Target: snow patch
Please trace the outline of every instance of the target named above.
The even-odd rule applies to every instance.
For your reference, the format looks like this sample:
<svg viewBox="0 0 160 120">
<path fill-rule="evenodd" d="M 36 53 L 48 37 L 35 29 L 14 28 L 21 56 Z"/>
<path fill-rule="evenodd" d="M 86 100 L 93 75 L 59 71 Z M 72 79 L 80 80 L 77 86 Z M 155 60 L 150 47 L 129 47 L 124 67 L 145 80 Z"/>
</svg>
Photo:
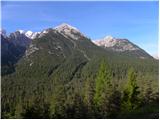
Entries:
<svg viewBox="0 0 160 120">
<path fill-rule="evenodd" d="M 32 38 L 30 37 L 34 34 L 33 33 L 32 31 L 28 31 L 24 33 L 26 34 L 25 35 L 30 38 Z"/>
<path fill-rule="evenodd" d="M 19 34 L 24 34 L 26 32 L 23 30 L 17 30 L 21 33 Z"/>
<path fill-rule="evenodd" d="M 21 34 L 23 34 L 27 37 L 31 39 L 35 39 L 40 33 L 41 32 L 33 32 L 29 30 L 30 31 L 20 30 L 16 30 Z"/>
<path fill-rule="evenodd" d="M 46 34 L 47 33 L 49 32 L 46 30 L 45 29 L 42 33 Z"/>
</svg>

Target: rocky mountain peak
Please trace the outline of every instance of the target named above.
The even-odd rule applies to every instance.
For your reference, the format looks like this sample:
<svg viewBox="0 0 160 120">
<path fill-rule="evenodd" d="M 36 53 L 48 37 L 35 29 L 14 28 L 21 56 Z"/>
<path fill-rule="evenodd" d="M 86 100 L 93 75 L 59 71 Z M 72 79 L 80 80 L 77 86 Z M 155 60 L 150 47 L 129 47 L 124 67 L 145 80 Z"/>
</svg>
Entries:
<svg viewBox="0 0 160 120">
<path fill-rule="evenodd" d="M 113 46 L 118 42 L 114 37 L 110 36 L 107 36 L 102 39 L 97 40 L 93 41 L 96 45 L 106 47 L 112 47 Z"/>
<path fill-rule="evenodd" d="M 24 33 L 26 34 L 25 35 L 28 37 L 32 36 L 33 32 L 32 31 L 28 31 Z"/>
<path fill-rule="evenodd" d="M 111 36 L 108 36 L 104 37 L 105 38 L 99 40 L 93 41 L 96 45 L 107 48 L 110 48 L 115 51 L 121 52 L 128 51 L 138 50 L 139 48 L 128 40 L 127 39 L 123 39 L 115 38 Z"/>
<path fill-rule="evenodd" d="M 23 30 L 17 30 L 20 34 L 24 34 L 26 32 Z"/>
<path fill-rule="evenodd" d="M 18 35 L 23 34 L 24 35 L 30 39 L 33 39 L 37 37 L 37 35 L 41 32 L 33 32 L 29 30 L 28 31 L 22 30 L 18 30 L 13 34 Z"/>
<path fill-rule="evenodd" d="M 76 28 L 66 23 L 63 23 L 58 26 L 54 28 L 59 31 L 71 30 L 75 30 L 79 32 L 80 31 Z"/>
<path fill-rule="evenodd" d="M 139 47 L 127 39 L 115 38 L 111 36 L 107 36 L 103 38 L 92 42 L 96 44 L 96 45 L 106 49 L 109 50 L 117 52 L 121 52 L 122 54 L 122 52 L 127 55 L 131 56 L 135 56 L 142 59 L 148 58 L 152 58 L 149 54 Z"/>
<path fill-rule="evenodd" d="M 81 37 L 85 37 L 78 29 L 66 23 L 62 23 L 62 24 L 54 28 L 56 30 L 60 33 L 64 35 L 65 37 L 70 38 L 77 40 L 81 38 Z"/>
</svg>

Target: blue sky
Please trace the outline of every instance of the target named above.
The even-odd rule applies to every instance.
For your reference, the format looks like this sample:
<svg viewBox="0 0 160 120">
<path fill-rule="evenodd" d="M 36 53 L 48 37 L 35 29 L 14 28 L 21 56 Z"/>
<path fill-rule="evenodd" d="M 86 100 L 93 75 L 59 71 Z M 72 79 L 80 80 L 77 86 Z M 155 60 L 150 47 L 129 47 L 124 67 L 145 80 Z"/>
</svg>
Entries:
<svg viewBox="0 0 160 120">
<path fill-rule="evenodd" d="M 54 27 L 62 23 L 67 23 L 78 28 L 84 34 L 93 39 L 97 39 L 102 38 L 108 35 L 119 38 L 126 38 L 128 39 L 142 48 L 152 55 L 158 54 L 158 1 L 138 2 L 114 2 L 116 1 L 108 2 L 77 2 L 46 2 L 42 1 L 40 2 L 36 1 L 32 2 L 24 2 L 2 2 L 2 28 L 6 29 L 7 33 L 13 32 L 19 29 L 35 31 L 40 31 L 46 28 Z"/>
</svg>

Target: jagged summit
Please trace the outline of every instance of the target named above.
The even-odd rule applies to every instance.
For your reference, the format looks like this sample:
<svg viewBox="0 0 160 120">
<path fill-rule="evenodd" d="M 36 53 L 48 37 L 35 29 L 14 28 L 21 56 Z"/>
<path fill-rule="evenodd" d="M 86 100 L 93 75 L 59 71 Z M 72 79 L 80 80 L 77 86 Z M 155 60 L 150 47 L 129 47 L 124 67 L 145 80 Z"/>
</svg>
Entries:
<svg viewBox="0 0 160 120">
<path fill-rule="evenodd" d="M 57 30 L 59 33 L 60 33 L 64 35 L 65 37 L 70 38 L 77 40 L 81 38 L 82 37 L 87 37 L 85 36 L 76 28 L 66 23 L 63 23 L 53 29 Z"/>
<path fill-rule="evenodd" d="M 26 32 L 23 30 L 17 30 L 20 34 L 24 34 Z"/>
<path fill-rule="evenodd" d="M 26 34 L 25 35 L 29 38 L 32 39 L 36 38 L 37 34 L 39 34 L 39 32 L 37 32 L 28 31 L 24 33 Z"/>
<path fill-rule="evenodd" d="M 111 36 L 107 36 L 103 38 L 98 40 L 93 41 L 93 43 L 94 43 L 98 46 L 102 47 L 108 50 L 111 50 L 117 52 L 122 52 L 131 56 L 131 55 L 136 56 L 143 59 L 146 58 L 152 58 L 149 54 L 139 47 L 127 39 L 116 38 Z"/>
<path fill-rule="evenodd" d="M 110 35 L 109 36 L 105 36 L 104 38 L 93 41 L 96 45 L 106 47 L 112 47 L 113 46 L 118 42 L 117 39 Z"/>
<path fill-rule="evenodd" d="M 64 36 L 70 39 L 72 39 L 76 40 L 84 38 L 84 37 L 87 38 L 87 37 L 80 32 L 77 28 L 70 25 L 66 23 L 63 23 L 57 26 L 58 27 L 51 28 L 49 29 L 55 30 Z M 50 28 L 46 29 L 42 30 L 44 31 L 38 32 L 33 32 L 29 30 L 28 31 L 22 30 L 20 29 L 10 34 L 14 34 L 15 36 L 23 34 L 24 35 L 30 39 L 35 39 L 37 37 L 39 38 L 43 36 L 48 33 L 48 29 Z M 1 33 L 2 35 L 2 30 L 0 31 Z"/>
<path fill-rule="evenodd" d="M 33 32 L 29 30 L 30 31 L 25 32 L 25 34 L 29 36 L 33 34 Z"/>
<path fill-rule="evenodd" d="M 18 30 L 14 33 L 23 34 L 30 39 L 33 39 L 37 37 L 37 35 L 41 32 L 33 32 L 29 30 L 28 31 L 22 30 Z"/>
<path fill-rule="evenodd" d="M 111 36 L 108 36 L 104 37 L 105 38 L 99 40 L 93 41 L 96 45 L 101 46 L 107 48 L 111 48 L 112 50 L 121 52 L 126 51 L 132 51 L 140 49 L 139 48 L 128 40 L 127 39 L 123 39 L 115 38 Z"/>
<path fill-rule="evenodd" d="M 73 29 L 77 31 L 80 31 L 78 29 L 66 23 L 64 23 L 60 24 L 60 25 L 55 27 L 56 30 L 62 31 L 66 29 L 70 30 L 74 30 Z"/>
</svg>

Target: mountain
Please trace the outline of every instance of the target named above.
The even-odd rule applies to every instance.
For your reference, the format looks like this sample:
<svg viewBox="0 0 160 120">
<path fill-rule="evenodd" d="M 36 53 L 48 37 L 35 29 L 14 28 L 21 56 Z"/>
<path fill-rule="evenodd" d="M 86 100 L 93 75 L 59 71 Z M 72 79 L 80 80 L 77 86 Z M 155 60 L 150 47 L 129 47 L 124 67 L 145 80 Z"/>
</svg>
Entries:
<svg viewBox="0 0 160 120">
<path fill-rule="evenodd" d="M 22 57 L 28 56 L 27 57 L 36 52 L 38 52 L 42 50 L 44 52 L 42 49 L 46 50 L 46 48 L 42 48 L 45 46 L 42 46 L 38 47 L 37 44 L 40 43 L 42 38 L 44 42 L 45 37 L 49 37 L 50 41 L 51 39 L 51 44 L 46 46 L 50 46 L 50 48 L 48 48 L 48 52 L 45 54 L 58 55 L 54 57 L 60 56 L 62 57 L 58 59 L 64 59 L 68 56 L 73 55 L 71 54 L 78 51 L 78 52 L 83 55 L 85 59 L 90 60 L 94 55 L 94 58 L 97 54 L 103 56 L 112 56 L 110 59 L 114 59 L 112 57 L 118 57 L 123 59 L 130 58 L 130 57 L 134 59 L 136 58 L 147 59 L 154 59 L 151 56 L 139 47 L 128 40 L 126 39 L 120 39 L 114 38 L 110 36 L 103 38 L 105 39 L 94 41 L 92 42 L 90 39 L 83 34 L 76 28 L 72 26 L 65 23 L 62 24 L 54 28 L 49 28 L 44 30 L 40 32 L 36 32 L 20 30 L 14 32 L 7 36 L 5 30 L 1 30 L 2 46 L 2 65 L 5 70 L 1 72 L 5 74 L 7 73 L 10 65 L 13 69 L 15 65 Z M 52 50 L 49 49 L 52 48 Z"/>
<path fill-rule="evenodd" d="M 2 66 L 5 66 L 4 74 L 6 74 L 8 70 L 6 69 L 11 68 L 7 66 L 11 66 L 13 67 L 22 57 L 27 56 L 37 51 L 40 51 L 43 47 L 38 48 L 37 45 L 34 45 L 35 39 L 40 39 L 47 35 L 50 36 L 49 32 L 54 33 L 54 37 L 50 38 L 55 40 L 53 46 L 50 47 L 54 49 L 56 50 L 48 50 L 48 53 L 53 54 L 60 54 L 59 56 L 63 55 L 63 57 L 67 57 L 65 56 L 70 55 L 74 50 L 79 51 L 88 61 L 93 54 L 94 57 L 96 53 L 100 54 L 105 54 L 110 55 L 110 54 L 118 56 L 122 58 L 129 57 L 145 59 L 146 58 L 153 59 L 151 56 L 139 47 L 128 40 L 126 39 L 120 39 L 114 38 L 110 36 L 104 38 L 104 39 L 91 42 L 91 40 L 83 34 L 76 28 L 72 26 L 65 23 L 62 24 L 54 28 L 49 28 L 44 30 L 40 32 L 36 32 L 20 30 L 14 32 L 7 36 L 5 30 L 1 30 L 2 44 Z M 106 51 L 103 50 L 96 46 L 104 47 Z M 59 41 L 59 39 L 67 39 L 64 41 Z M 93 45 L 95 44 L 98 46 Z M 96 52 L 94 51 L 97 50 Z"/>
<path fill-rule="evenodd" d="M 8 38 L 10 42 L 11 42 L 16 46 L 21 46 L 26 48 L 31 42 L 31 39 L 24 34 L 24 33 L 20 31 L 16 31 L 16 32 L 10 34 Z"/>
<path fill-rule="evenodd" d="M 112 82 L 116 83 L 115 87 L 119 89 L 123 88 L 123 83 L 126 83 L 127 77 L 127 72 L 130 67 L 132 67 L 137 71 L 139 83 L 141 83 L 140 86 L 144 86 L 143 81 L 150 79 L 153 83 L 157 83 L 158 77 L 158 61 L 154 59 L 140 59 L 134 56 L 130 57 L 125 54 L 119 54 L 119 52 L 108 49 L 105 49 L 94 44 L 91 39 L 87 37 L 76 28 L 70 25 L 66 24 L 62 24 L 54 28 L 50 28 L 46 29 L 39 33 L 37 35 L 34 39 L 26 39 L 25 32 L 23 31 L 14 33 L 14 37 L 7 37 L 7 39 L 3 39 L 4 42 L 3 45 L 11 43 L 15 47 L 19 46 L 23 46 L 25 49 L 23 53 L 12 67 L 14 68 L 14 72 L 2 75 L 2 93 L 1 97 L 2 105 L 2 118 L 18 118 L 23 116 L 25 118 L 70 118 L 75 115 L 75 118 L 84 118 L 80 116 L 84 111 L 83 105 L 83 100 L 84 92 L 86 89 L 86 82 L 88 86 L 87 89 L 93 89 L 90 91 L 94 91 L 94 87 L 96 79 L 97 74 L 99 70 L 100 65 L 103 60 L 107 61 L 109 67 L 106 69 L 111 71 L 111 76 L 113 77 Z M 92 100 L 94 96 L 87 91 Z M 22 37 L 25 42 L 21 44 Z M 157 86 L 153 89 L 157 92 Z M 1 50 L 6 52 L 6 49 Z M 50 115 L 47 114 L 51 111 Z M 68 117 L 65 116 L 67 113 Z M 14 41 L 18 40 L 18 42 Z"/>
<path fill-rule="evenodd" d="M 114 51 L 119 53 L 122 54 L 126 55 L 131 56 L 137 57 L 142 59 L 149 58 L 153 58 L 153 57 L 149 55 L 149 54 L 139 47 L 131 42 L 127 39 L 123 39 L 115 38 L 111 36 L 107 36 L 104 38 L 99 40 L 93 41 L 95 44 L 106 49 Z"/>
<path fill-rule="evenodd" d="M 32 40 L 33 39 L 38 36 L 39 33 L 34 33 L 30 31 L 19 30 L 15 32 L 14 32 L 9 35 L 6 34 L 6 30 L 2 29 L 0 30 L 1 40 L 1 56 L 2 60 L 1 58 L 2 71 L 2 75 L 11 73 L 15 71 L 14 68 L 14 66 L 22 57 L 24 55 L 27 48 L 31 42 Z"/>
<path fill-rule="evenodd" d="M 56 30 L 60 33 L 69 38 L 75 39 L 76 40 L 81 39 L 87 37 L 85 36 L 76 28 L 65 23 L 62 24 L 54 28 Z"/>
<path fill-rule="evenodd" d="M 12 33 L 8 36 L 3 34 L 2 32 L 1 35 L 1 63 L 2 71 L 2 75 L 7 74 L 14 72 L 15 68 L 14 70 L 14 63 L 15 65 L 22 56 L 23 56 L 28 45 L 30 44 L 31 40 L 24 35 L 17 31 L 18 32 Z"/>
<path fill-rule="evenodd" d="M 2 60 L 1 58 L 2 71 L 2 75 L 7 74 L 13 72 L 14 72 L 14 66 L 22 57 L 25 53 L 26 50 L 30 44 L 32 40 L 33 39 L 38 36 L 39 33 L 36 32 L 34 33 L 30 31 L 19 30 L 15 32 L 14 32 L 7 36 L 6 33 L 6 32 L 3 28 L 0 32 L 1 38 L 1 56 Z"/>
<path fill-rule="evenodd" d="M 27 37 L 31 39 L 35 39 L 37 37 L 39 37 L 37 36 L 41 33 L 39 32 L 35 32 L 29 31 L 19 30 L 20 33 L 25 35 Z"/>
</svg>

